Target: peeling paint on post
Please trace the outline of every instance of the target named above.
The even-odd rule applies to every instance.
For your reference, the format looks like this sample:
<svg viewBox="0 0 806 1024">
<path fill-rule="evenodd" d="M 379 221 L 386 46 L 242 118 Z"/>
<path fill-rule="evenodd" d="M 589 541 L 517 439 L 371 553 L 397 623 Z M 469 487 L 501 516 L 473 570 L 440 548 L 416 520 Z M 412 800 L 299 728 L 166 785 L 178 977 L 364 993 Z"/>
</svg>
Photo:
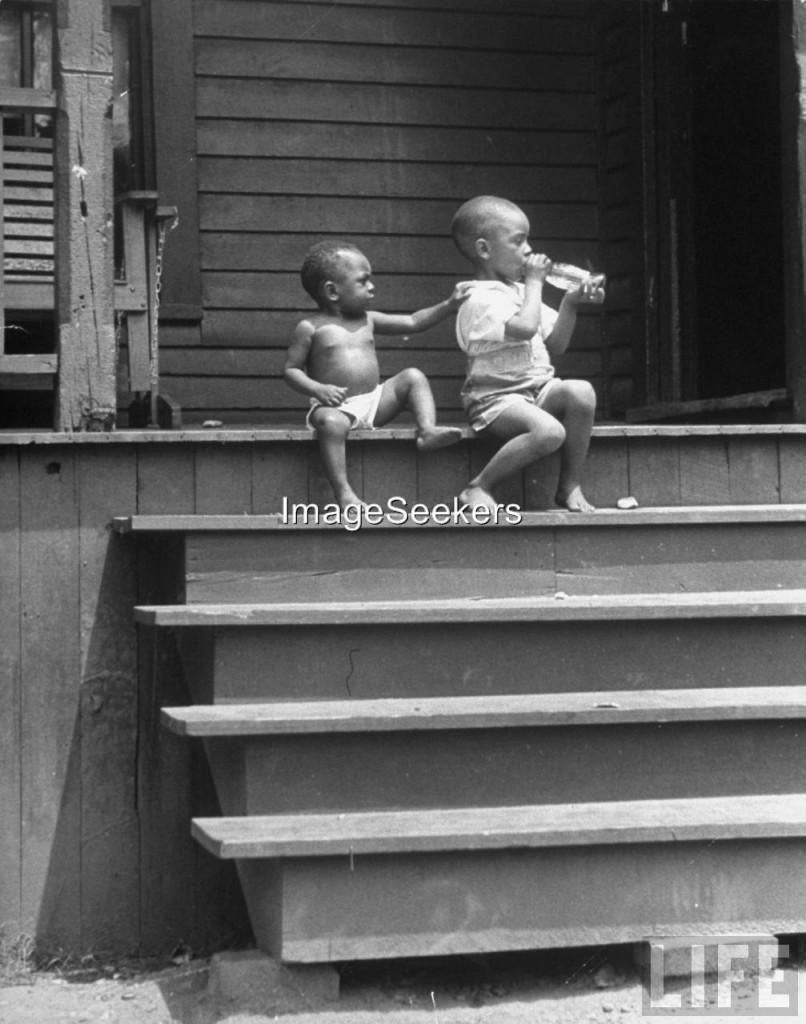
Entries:
<svg viewBox="0 0 806 1024">
<path fill-rule="evenodd" d="M 113 202 L 111 142 L 111 116 L 113 88 L 111 36 L 108 21 L 108 5 L 102 0 L 59 0 L 57 7 L 56 87 L 60 98 L 56 121 L 55 162 L 56 229 L 55 233 L 56 299 L 60 365 L 56 428 L 67 431 L 113 429 L 116 409 L 116 365 L 113 294 Z"/>
</svg>

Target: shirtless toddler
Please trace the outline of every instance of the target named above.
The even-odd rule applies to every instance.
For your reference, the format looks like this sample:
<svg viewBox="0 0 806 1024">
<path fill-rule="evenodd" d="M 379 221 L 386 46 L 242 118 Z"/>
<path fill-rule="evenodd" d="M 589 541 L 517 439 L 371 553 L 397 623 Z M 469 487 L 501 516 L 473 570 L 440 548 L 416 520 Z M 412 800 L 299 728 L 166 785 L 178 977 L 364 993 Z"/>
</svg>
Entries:
<svg viewBox="0 0 806 1024">
<path fill-rule="evenodd" d="M 306 255 L 301 272 L 302 285 L 320 309 L 296 325 L 284 369 L 285 382 L 312 401 L 306 422 L 317 434 L 324 468 L 340 507 L 362 503 L 348 481 L 346 469 L 346 438 L 352 428 L 372 429 L 385 424 L 405 409 L 410 409 L 417 427 L 417 447 L 428 452 L 456 442 L 462 437 L 460 428 L 437 427 L 435 403 L 427 377 L 416 368 L 408 368 L 381 383 L 374 334 L 409 334 L 423 332 L 455 312 L 468 293 L 470 282 L 458 283 L 449 299 L 409 315 L 386 314 L 370 309 L 374 294 L 371 266 L 362 252 L 349 242 L 329 241 L 315 244 Z"/>
</svg>

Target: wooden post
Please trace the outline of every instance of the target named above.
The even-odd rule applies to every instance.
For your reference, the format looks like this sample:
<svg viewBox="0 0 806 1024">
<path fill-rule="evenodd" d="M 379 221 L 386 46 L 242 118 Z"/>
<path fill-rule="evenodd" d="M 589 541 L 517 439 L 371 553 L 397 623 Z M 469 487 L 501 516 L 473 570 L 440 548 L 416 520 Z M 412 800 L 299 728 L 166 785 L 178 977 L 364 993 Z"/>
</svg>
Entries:
<svg viewBox="0 0 806 1024">
<path fill-rule="evenodd" d="M 784 197 L 793 214 L 786 218 L 787 282 L 787 386 L 793 400 L 795 421 L 806 421 L 806 9 L 801 1 L 793 4 L 793 24 L 784 28 L 782 80 L 784 84 L 783 106 L 785 159 L 784 164 Z M 797 146 L 790 159 L 790 137 L 796 124 Z"/>
<path fill-rule="evenodd" d="M 160 320 L 201 321 L 202 314 L 195 106 L 193 15 L 193 0 L 152 3 L 150 12 L 154 94 L 161 97 L 170 97 L 170 101 L 162 103 L 154 124 L 156 180 L 160 203 L 176 207 L 178 215 L 165 256 L 165 270 L 160 307 Z"/>
<path fill-rule="evenodd" d="M 57 51 L 55 71 L 59 102 L 56 119 L 55 172 L 56 229 L 55 234 L 56 302 L 60 362 L 56 428 L 67 431 L 113 429 L 116 410 L 116 361 L 113 298 L 113 208 L 111 144 L 112 54 L 108 7 L 104 0 L 57 0 Z"/>
<path fill-rule="evenodd" d="M 5 295 L 4 272 L 5 235 L 0 243 L 0 355 L 4 354 L 5 350 Z M 0 111 L 0 210 L 2 214 L 3 231 L 5 230 L 4 187 L 5 170 L 4 163 L 4 142 L 3 138 L 4 130 L 2 111 Z"/>
</svg>

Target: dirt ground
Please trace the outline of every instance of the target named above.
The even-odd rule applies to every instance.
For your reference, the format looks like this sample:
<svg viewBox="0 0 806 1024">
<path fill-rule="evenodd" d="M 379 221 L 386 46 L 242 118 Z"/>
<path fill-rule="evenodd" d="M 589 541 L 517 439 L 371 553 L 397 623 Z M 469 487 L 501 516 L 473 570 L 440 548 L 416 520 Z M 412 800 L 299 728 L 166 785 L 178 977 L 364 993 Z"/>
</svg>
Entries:
<svg viewBox="0 0 806 1024">
<path fill-rule="evenodd" d="M 549 957 L 542 954 L 343 966 L 338 1002 L 316 1004 L 316 998 L 285 984 L 259 992 L 247 985 L 235 992 L 221 992 L 211 980 L 217 970 L 206 960 L 192 960 L 167 967 L 134 963 L 100 965 L 90 960 L 79 964 L 51 966 L 50 970 L 5 972 L 0 989 L 0 1024 L 259 1024 L 280 1020 L 287 1024 L 585 1024 L 596 1021 L 611 1024 L 669 1024 L 670 1016 L 684 1019 L 687 1024 L 728 1022 L 780 1024 L 784 1021 L 806 1022 L 806 967 L 802 963 L 786 966 L 786 977 L 796 979 L 801 1011 L 777 1016 L 756 1011 L 757 979 L 734 985 L 728 1011 L 718 1010 L 716 988 L 706 988 L 706 1013 L 658 1014 L 643 1006 L 640 973 L 621 949 L 589 951 L 567 952 Z M 667 984 L 666 995 L 688 992 L 684 982 Z"/>
</svg>

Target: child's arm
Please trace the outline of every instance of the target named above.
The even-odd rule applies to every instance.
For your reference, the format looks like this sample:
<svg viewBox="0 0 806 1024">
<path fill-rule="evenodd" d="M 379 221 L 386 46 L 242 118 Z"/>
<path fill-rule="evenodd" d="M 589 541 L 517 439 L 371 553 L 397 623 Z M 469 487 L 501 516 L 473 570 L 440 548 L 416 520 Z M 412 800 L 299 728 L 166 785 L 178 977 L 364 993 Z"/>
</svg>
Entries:
<svg viewBox="0 0 806 1024">
<path fill-rule="evenodd" d="M 553 329 L 545 343 L 550 355 L 561 355 L 568 349 L 572 335 L 576 325 L 578 306 L 585 304 L 601 304 L 604 300 L 604 289 L 602 285 L 602 278 L 595 276 L 578 287 L 566 293 L 562 300 L 558 312 L 558 316 Z"/>
<path fill-rule="evenodd" d="M 520 309 L 506 324 L 505 333 L 508 338 L 518 341 L 531 339 L 539 329 L 541 320 L 542 294 L 544 280 L 551 266 L 551 262 L 547 256 L 540 254 L 532 254 L 527 260 L 524 277 L 524 300 Z"/>
<path fill-rule="evenodd" d="M 301 394 L 314 398 L 324 406 L 339 406 L 347 396 L 348 388 L 317 381 L 310 377 L 306 371 L 315 328 L 309 321 L 301 321 L 296 327 L 288 351 L 284 369 L 284 378 L 287 384 Z"/>
<path fill-rule="evenodd" d="M 454 312 L 468 296 L 473 282 L 465 281 L 456 285 L 450 298 L 433 306 L 420 310 L 408 315 L 387 314 L 373 310 L 368 313 L 377 334 L 409 334 L 422 332 L 436 325 Z"/>
</svg>

